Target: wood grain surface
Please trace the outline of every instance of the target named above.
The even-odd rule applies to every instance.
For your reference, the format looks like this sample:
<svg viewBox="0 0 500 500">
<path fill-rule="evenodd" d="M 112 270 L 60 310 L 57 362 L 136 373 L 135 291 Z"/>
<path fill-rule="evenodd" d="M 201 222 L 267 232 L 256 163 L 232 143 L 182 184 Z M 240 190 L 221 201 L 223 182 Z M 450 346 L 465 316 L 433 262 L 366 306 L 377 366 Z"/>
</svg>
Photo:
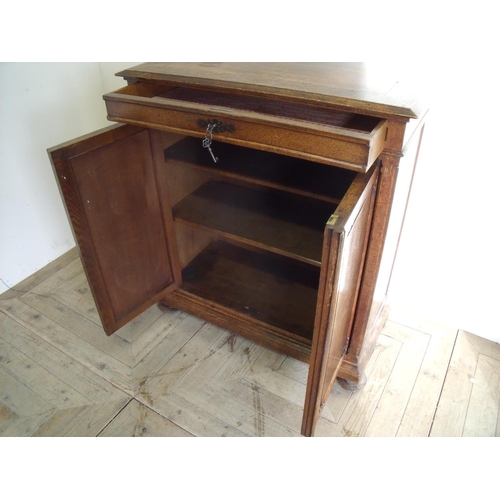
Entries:
<svg viewBox="0 0 500 500">
<path fill-rule="evenodd" d="M 73 250 L 37 273 L 16 292 L 5 292 L 0 299 L 0 436 L 7 436 L 299 436 L 308 368 L 307 364 L 257 345 L 236 335 L 178 311 L 163 313 L 155 306 L 142 313 L 134 322 L 110 337 L 104 335 L 79 258 Z M 499 345 L 448 325 L 443 325 L 399 311 L 394 311 L 379 337 L 367 365 L 367 383 L 361 391 L 349 392 L 335 384 L 324 406 L 316 428 L 316 436 L 343 437 L 372 436 L 500 436 L 498 386 L 500 351 Z"/>
</svg>

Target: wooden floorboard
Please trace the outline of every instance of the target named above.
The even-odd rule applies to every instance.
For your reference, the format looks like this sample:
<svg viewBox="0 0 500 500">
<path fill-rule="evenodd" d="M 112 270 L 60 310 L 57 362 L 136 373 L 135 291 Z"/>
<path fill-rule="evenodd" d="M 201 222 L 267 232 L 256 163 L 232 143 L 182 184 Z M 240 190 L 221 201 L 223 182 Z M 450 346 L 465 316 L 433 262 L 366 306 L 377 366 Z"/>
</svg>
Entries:
<svg viewBox="0 0 500 500">
<path fill-rule="evenodd" d="M 180 311 L 163 312 L 154 306 L 109 338 L 103 332 L 80 261 L 74 249 L 0 297 L 0 436 L 92 436 L 111 437 L 270 436 L 299 437 L 309 365 L 272 351 Z M 394 310 L 380 335 L 366 369 L 367 382 L 363 390 L 348 392 L 335 383 L 322 411 L 315 436 L 334 437 L 499 436 L 500 429 L 500 345 L 448 325 L 443 325 Z"/>
<path fill-rule="evenodd" d="M 194 436 L 183 429 L 150 409 L 133 398 L 127 405 L 116 417 L 114 420 L 99 433 L 99 437 L 190 437 Z"/>
</svg>

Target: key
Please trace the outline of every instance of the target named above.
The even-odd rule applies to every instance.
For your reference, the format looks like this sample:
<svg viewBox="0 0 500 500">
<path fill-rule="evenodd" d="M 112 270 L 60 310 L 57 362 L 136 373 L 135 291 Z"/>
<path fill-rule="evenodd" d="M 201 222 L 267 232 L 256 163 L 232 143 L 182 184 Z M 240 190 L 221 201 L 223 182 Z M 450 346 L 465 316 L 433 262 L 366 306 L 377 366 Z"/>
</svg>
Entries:
<svg viewBox="0 0 500 500">
<path fill-rule="evenodd" d="M 208 150 L 210 153 L 215 163 L 217 163 L 219 159 L 216 157 L 215 156 L 210 146 L 207 146 Z"/>
<path fill-rule="evenodd" d="M 214 162 L 217 163 L 219 159 L 215 156 L 211 148 L 212 138 L 212 131 L 215 126 L 215 124 L 209 124 L 207 127 L 204 138 L 202 142 L 202 146 L 207 149 L 210 153 L 212 157 Z"/>
</svg>

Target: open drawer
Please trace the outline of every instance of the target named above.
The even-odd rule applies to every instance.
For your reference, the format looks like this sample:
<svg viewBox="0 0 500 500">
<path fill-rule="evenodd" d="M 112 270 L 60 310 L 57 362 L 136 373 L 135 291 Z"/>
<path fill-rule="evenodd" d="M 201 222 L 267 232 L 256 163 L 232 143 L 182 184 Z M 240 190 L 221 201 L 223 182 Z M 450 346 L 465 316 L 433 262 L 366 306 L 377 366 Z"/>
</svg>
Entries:
<svg viewBox="0 0 500 500">
<path fill-rule="evenodd" d="M 221 141 L 279 153 L 358 171 L 367 171 L 382 151 L 387 133 L 387 124 L 385 119 L 336 110 L 325 106 L 274 99 L 234 92 L 225 92 L 139 81 L 104 96 L 109 120 L 156 128 L 194 136 L 203 137 L 211 124 L 214 139 Z"/>
</svg>

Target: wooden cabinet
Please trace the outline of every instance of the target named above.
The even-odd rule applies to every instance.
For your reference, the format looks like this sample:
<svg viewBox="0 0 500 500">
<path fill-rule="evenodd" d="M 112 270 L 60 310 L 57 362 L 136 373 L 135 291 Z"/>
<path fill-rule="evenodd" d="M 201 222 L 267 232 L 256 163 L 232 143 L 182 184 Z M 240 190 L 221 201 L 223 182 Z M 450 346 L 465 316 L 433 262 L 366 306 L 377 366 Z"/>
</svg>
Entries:
<svg viewBox="0 0 500 500">
<path fill-rule="evenodd" d="M 377 299 L 377 289 L 387 287 L 388 273 L 380 275 L 389 220 L 394 218 L 392 233 L 399 234 L 404 206 L 391 218 L 391 204 L 396 188 L 396 175 L 405 144 L 405 133 L 418 138 L 422 123 L 411 109 L 345 97 L 338 86 L 356 87 L 363 65 L 307 64 L 145 64 L 121 73 L 130 83 L 124 88 L 104 96 L 110 120 L 123 123 L 50 149 L 50 156 L 105 332 L 111 334 L 156 302 L 186 311 L 268 347 L 310 363 L 302 429 L 303 434 L 312 435 L 321 408 L 337 376 L 356 386 L 362 381 L 364 366 L 384 318 L 385 304 Z M 413 169 L 411 165 L 400 190 L 406 200 Z M 384 257 L 392 263 L 395 248 L 390 248 Z M 412 117 L 416 123 L 408 134 L 407 122 Z"/>
</svg>

